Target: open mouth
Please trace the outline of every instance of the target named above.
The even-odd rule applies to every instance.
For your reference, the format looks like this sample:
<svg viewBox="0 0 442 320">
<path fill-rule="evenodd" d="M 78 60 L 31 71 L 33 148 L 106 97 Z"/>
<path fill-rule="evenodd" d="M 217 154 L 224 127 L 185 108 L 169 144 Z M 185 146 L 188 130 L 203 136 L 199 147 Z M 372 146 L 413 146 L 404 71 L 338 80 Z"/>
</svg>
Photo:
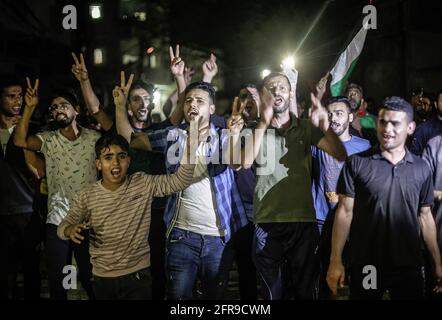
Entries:
<svg viewBox="0 0 442 320">
<path fill-rule="evenodd" d="M 341 125 L 337 123 L 333 123 L 332 121 L 331 125 L 330 125 L 333 130 L 338 129 L 340 126 Z"/>
<path fill-rule="evenodd" d="M 394 139 L 394 136 L 386 134 L 383 134 L 382 136 L 384 141 L 390 141 Z"/>
<path fill-rule="evenodd" d="M 142 117 L 146 116 L 148 112 L 146 109 L 143 109 L 138 111 L 138 115 Z"/>
<path fill-rule="evenodd" d="M 21 110 L 20 106 L 16 107 L 13 107 L 12 109 L 14 114 L 18 114 L 20 111 Z"/>
<path fill-rule="evenodd" d="M 280 105 L 284 102 L 282 98 L 280 97 L 276 97 L 275 101 L 275 105 L 279 106 Z"/>
<path fill-rule="evenodd" d="M 191 120 L 192 119 L 199 115 L 199 113 L 197 109 L 192 109 L 188 112 L 188 116 Z"/>
<path fill-rule="evenodd" d="M 58 113 L 56 116 L 56 119 L 63 118 L 67 118 L 67 116 L 66 115 L 62 113 Z"/>
<path fill-rule="evenodd" d="M 121 170 L 119 168 L 115 168 L 111 170 L 111 175 L 115 178 L 119 178 L 121 173 Z"/>
</svg>

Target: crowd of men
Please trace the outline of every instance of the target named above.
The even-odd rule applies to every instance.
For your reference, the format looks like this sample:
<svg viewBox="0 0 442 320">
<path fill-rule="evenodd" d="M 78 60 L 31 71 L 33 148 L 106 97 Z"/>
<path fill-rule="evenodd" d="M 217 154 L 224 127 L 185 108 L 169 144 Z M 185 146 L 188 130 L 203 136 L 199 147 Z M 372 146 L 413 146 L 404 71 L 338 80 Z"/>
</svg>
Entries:
<svg viewBox="0 0 442 320">
<path fill-rule="evenodd" d="M 86 108 L 82 108 L 74 91 L 67 88 L 51 92 L 47 126 L 34 125 L 33 114 L 39 103 L 39 80 L 22 79 L 3 74 L 0 80 L 0 171 L 0 299 L 39 299 L 41 292 L 40 260 L 43 249 L 51 299 L 67 300 L 66 270 L 75 255 L 79 281 L 90 299 L 154 299 L 158 300 L 223 299 L 233 265 L 238 269 L 240 298 L 244 300 L 331 299 L 348 283 L 350 299 L 382 299 L 388 291 L 389 299 L 438 299 L 442 290 L 442 270 L 440 250 L 442 242 L 442 91 L 435 95 L 421 90 L 408 101 L 395 95 L 376 105 L 370 105 L 361 86 L 350 82 L 341 96 L 327 98 L 328 74 L 319 80 L 307 103 L 311 107 L 301 112 L 302 102 L 296 103 L 296 82 L 285 72 L 272 72 L 259 84 L 245 83 L 233 100 L 231 113 L 227 118 L 216 114 L 216 91 L 211 83 L 219 71 L 214 54 L 202 65 L 203 79 L 192 83 L 193 71 L 185 65 L 178 47 L 170 49 L 170 70 L 178 87 L 163 108 L 169 118 L 156 124 L 152 120 L 154 86 L 121 72 L 120 81 L 112 91 L 116 117 L 107 113 L 94 91 L 83 55 L 73 54 L 72 73 L 79 83 Z M 82 123 L 82 109 L 94 118 L 94 122 Z M 24 292 L 18 291 L 17 276 L 23 274 Z"/>
</svg>

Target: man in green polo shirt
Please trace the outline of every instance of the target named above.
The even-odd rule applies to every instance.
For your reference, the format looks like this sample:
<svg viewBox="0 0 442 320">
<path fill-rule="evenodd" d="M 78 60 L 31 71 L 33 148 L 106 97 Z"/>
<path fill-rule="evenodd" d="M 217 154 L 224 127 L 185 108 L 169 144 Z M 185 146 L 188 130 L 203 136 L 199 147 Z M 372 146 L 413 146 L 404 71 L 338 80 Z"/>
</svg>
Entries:
<svg viewBox="0 0 442 320">
<path fill-rule="evenodd" d="M 311 146 L 316 145 L 342 162 L 346 156 L 344 147 L 337 136 L 329 127 L 327 112 L 315 96 L 311 94 L 312 106 L 311 119 L 300 119 L 289 112 L 290 101 L 294 93 L 286 76 L 281 73 L 272 73 L 263 80 L 262 103 L 260 109 L 260 120 L 253 134 L 254 140 L 252 144 L 246 143 L 241 163 L 244 168 L 250 167 L 255 161 L 257 176 L 257 182 L 254 199 L 254 217 L 256 225 L 253 254 L 256 266 L 261 276 L 264 299 L 272 300 L 297 298 L 302 299 L 312 299 L 316 298 L 315 283 L 319 266 L 315 251 L 319 236 L 311 193 L 312 169 Z"/>
</svg>

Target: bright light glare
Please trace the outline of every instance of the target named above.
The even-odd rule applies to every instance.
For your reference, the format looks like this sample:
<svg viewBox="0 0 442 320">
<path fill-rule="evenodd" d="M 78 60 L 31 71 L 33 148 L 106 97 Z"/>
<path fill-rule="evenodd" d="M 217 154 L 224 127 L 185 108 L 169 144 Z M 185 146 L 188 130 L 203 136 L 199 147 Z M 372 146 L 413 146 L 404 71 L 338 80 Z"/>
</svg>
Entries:
<svg viewBox="0 0 442 320">
<path fill-rule="evenodd" d="M 272 72 L 271 71 L 267 69 L 265 69 L 261 71 L 261 76 L 263 80 L 267 75 L 268 75 Z"/>
<path fill-rule="evenodd" d="M 282 67 L 285 69 L 294 69 L 295 67 L 295 58 L 292 56 L 287 56 L 282 62 Z"/>
<path fill-rule="evenodd" d="M 153 97 L 154 95 L 153 100 L 153 101 L 157 107 L 158 106 L 160 105 L 161 96 L 161 92 L 160 94 L 159 90 L 158 90 L 154 92 Z"/>
<path fill-rule="evenodd" d="M 100 19 L 102 15 L 101 12 L 101 5 L 94 5 L 90 6 L 90 14 L 93 19 Z"/>
</svg>

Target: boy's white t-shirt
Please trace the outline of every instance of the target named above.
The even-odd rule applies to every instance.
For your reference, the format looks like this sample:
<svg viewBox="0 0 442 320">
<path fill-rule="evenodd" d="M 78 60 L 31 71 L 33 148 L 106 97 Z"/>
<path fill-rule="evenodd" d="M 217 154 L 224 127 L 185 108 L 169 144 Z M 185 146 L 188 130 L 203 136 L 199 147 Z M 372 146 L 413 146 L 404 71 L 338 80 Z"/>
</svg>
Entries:
<svg viewBox="0 0 442 320">
<path fill-rule="evenodd" d="M 68 213 L 71 201 L 74 194 L 97 180 L 97 173 L 95 165 L 95 144 L 101 135 L 93 130 L 80 127 L 81 132 L 79 137 L 75 140 L 71 141 L 62 135 L 59 130 L 53 131 L 45 131 L 36 135 L 42 142 L 40 152 L 44 154 L 46 163 L 46 173 L 48 189 L 48 213 L 47 222 L 58 226 Z"/>
</svg>

